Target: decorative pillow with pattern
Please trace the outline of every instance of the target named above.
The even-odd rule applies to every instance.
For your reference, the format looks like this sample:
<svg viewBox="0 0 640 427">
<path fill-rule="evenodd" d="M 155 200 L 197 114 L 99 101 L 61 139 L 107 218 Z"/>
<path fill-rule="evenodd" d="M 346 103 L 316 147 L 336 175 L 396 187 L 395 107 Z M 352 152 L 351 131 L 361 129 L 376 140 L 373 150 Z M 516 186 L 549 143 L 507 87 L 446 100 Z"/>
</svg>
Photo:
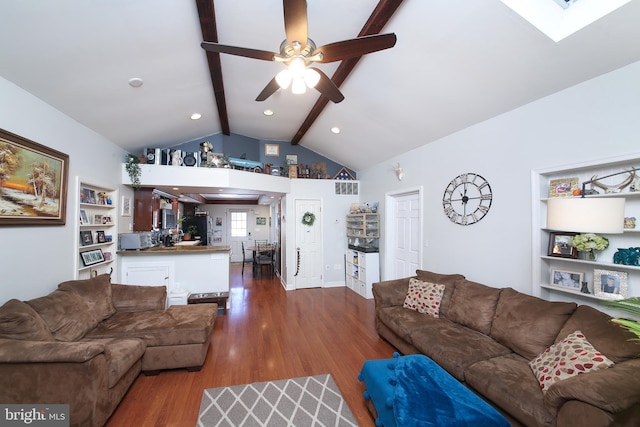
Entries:
<svg viewBox="0 0 640 427">
<path fill-rule="evenodd" d="M 589 372 L 609 368 L 615 364 L 603 354 L 597 351 L 581 332 L 578 330 L 569 335 L 563 340 L 552 345 L 541 353 L 533 360 L 529 362 L 530 367 L 537 378 L 543 391 L 546 392 L 555 382 L 573 377 L 577 375 Z"/>
<path fill-rule="evenodd" d="M 428 282 L 424 282 L 414 278 L 411 278 L 409 282 L 409 288 L 404 301 L 403 307 L 411 309 L 431 316 L 439 319 L 440 304 L 445 290 L 445 285 Z"/>
</svg>

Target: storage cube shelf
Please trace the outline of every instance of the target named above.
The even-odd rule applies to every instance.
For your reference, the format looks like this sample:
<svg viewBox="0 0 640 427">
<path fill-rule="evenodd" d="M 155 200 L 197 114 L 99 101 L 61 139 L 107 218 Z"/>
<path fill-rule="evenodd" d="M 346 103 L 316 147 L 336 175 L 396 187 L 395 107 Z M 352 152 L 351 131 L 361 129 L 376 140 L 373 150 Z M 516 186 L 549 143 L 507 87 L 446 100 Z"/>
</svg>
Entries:
<svg viewBox="0 0 640 427">
<path fill-rule="evenodd" d="M 78 176 L 77 181 L 77 189 L 78 199 L 76 217 L 76 231 L 77 241 L 75 253 L 76 265 L 76 279 L 86 279 L 98 274 L 109 273 L 115 259 L 117 247 L 117 226 L 118 212 L 117 208 L 118 190 L 113 188 L 93 183 Z"/>
<path fill-rule="evenodd" d="M 380 280 L 379 269 L 379 253 L 367 253 L 350 249 L 346 251 L 346 286 L 367 299 L 373 298 L 372 289 L 372 284 Z"/>
</svg>

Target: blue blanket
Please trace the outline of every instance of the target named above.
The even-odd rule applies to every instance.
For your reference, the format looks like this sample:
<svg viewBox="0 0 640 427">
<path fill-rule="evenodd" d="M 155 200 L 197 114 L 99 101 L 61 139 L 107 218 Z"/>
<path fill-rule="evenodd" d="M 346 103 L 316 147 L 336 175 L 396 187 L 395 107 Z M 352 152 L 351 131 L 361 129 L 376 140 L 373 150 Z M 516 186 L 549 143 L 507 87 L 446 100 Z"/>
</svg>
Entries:
<svg viewBox="0 0 640 427">
<path fill-rule="evenodd" d="M 396 354 L 393 359 L 366 362 L 359 377 L 367 386 L 366 397 L 371 398 L 378 412 L 379 418 L 375 423 L 387 427 L 399 426 L 404 427 L 448 426 L 455 427 L 509 427 L 510 423 L 493 408 L 469 390 L 425 355 L 412 355 L 400 357 Z"/>
</svg>

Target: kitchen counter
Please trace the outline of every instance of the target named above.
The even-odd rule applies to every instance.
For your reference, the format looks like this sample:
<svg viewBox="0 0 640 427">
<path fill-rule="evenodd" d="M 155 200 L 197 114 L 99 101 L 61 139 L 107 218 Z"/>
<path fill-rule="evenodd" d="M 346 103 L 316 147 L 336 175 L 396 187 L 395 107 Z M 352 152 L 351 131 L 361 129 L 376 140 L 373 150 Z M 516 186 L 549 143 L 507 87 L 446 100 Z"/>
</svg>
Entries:
<svg viewBox="0 0 640 427">
<path fill-rule="evenodd" d="M 190 254 L 221 253 L 226 253 L 230 252 L 230 246 L 226 245 L 202 246 L 197 246 L 177 245 L 179 246 L 167 247 L 154 247 L 141 250 L 133 250 L 117 251 L 116 254 L 124 256 L 144 256 L 157 254 L 158 255 L 165 255 L 172 254 L 179 255 Z"/>
<path fill-rule="evenodd" d="M 182 288 L 194 293 L 229 292 L 230 270 L 230 246 L 223 245 L 205 246 L 183 246 L 156 247 L 139 250 L 117 251 L 117 259 L 119 266 L 119 283 L 125 284 L 148 285 L 166 285 L 169 294 Z"/>
</svg>

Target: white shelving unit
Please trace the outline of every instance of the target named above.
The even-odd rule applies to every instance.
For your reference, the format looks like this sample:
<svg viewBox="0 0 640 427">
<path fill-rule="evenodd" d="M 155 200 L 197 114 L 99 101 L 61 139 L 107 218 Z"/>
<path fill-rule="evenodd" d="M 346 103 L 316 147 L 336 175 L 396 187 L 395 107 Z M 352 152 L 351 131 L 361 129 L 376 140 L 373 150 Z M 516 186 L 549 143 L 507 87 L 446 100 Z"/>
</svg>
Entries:
<svg viewBox="0 0 640 427">
<path fill-rule="evenodd" d="M 117 208 L 118 194 L 117 189 L 99 184 L 83 178 L 78 177 L 76 181 L 79 200 L 76 215 L 76 249 L 74 254 L 76 279 L 86 279 L 96 275 L 111 272 L 111 268 L 116 266 L 115 261 L 117 246 L 117 229 L 118 212 Z"/>
<path fill-rule="evenodd" d="M 348 214 L 346 220 L 346 228 L 348 243 L 350 249 L 360 250 L 364 252 L 378 252 L 379 248 L 380 228 L 379 219 L 379 215 L 374 213 L 361 213 L 357 214 Z"/>
<path fill-rule="evenodd" d="M 366 253 L 351 249 L 346 251 L 346 283 L 347 287 L 365 298 L 369 299 L 373 298 L 372 289 L 372 283 L 380 281 L 379 257 L 379 253 Z"/>
<path fill-rule="evenodd" d="M 533 280 L 534 286 L 533 293 L 550 300 L 574 301 L 583 304 L 591 305 L 602 311 L 608 311 L 598 302 L 611 300 L 610 296 L 594 295 L 594 269 L 627 273 L 627 297 L 640 295 L 640 267 L 613 263 L 613 257 L 619 248 L 640 247 L 640 220 L 635 229 L 627 229 L 621 234 L 605 234 L 610 243 L 608 248 L 602 251 L 597 251 L 597 261 L 548 256 L 549 238 L 551 232 L 560 232 L 564 230 L 550 230 L 546 228 L 546 215 L 550 181 L 554 179 L 577 178 L 579 183 L 590 180 L 595 176 L 604 176 L 633 168 L 640 169 L 640 154 L 626 156 L 542 170 L 532 171 L 532 206 Z M 589 294 L 582 293 L 577 289 L 553 285 L 551 279 L 551 270 L 571 271 L 584 274 L 584 279 L 588 284 Z M 600 194 L 586 197 L 625 197 L 625 217 L 635 217 L 640 219 L 640 192 L 631 192 L 629 186 L 618 193 L 606 194 L 599 188 Z M 615 176 L 602 181 L 610 185 L 622 181 L 626 175 Z"/>
</svg>

